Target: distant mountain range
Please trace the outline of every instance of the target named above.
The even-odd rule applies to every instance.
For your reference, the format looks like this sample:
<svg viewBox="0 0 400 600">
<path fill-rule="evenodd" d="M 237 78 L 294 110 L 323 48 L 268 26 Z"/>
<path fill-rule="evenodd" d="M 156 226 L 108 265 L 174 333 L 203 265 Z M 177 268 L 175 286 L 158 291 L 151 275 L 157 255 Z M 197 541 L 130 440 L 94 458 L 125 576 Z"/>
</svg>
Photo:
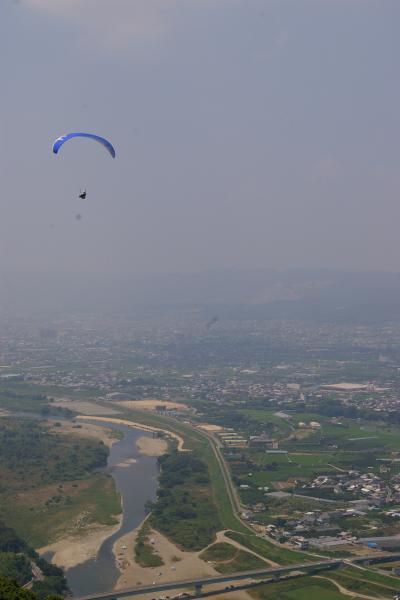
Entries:
<svg viewBox="0 0 400 600">
<path fill-rule="evenodd" d="M 25 311 L 31 309 L 35 311 L 71 311 L 144 312 L 172 310 L 193 309 L 230 318 L 247 319 L 303 319 L 317 321 L 374 323 L 400 320 L 400 277 L 399 273 L 359 271 L 321 270 L 254 270 L 225 269 L 197 273 L 116 277 L 104 279 L 97 277 L 78 277 L 70 274 L 40 275 L 10 273 L 0 278 L 0 306 L 5 310 Z"/>
</svg>

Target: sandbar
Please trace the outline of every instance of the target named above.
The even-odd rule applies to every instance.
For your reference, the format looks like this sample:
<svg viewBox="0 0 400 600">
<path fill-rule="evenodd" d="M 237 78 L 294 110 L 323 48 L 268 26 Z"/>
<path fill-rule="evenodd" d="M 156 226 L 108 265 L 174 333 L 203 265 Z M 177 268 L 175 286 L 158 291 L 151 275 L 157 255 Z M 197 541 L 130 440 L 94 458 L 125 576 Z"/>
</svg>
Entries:
<svg viewBox="0 0 400 600">
<path fill-rule="evenodd" d="M 135 442 L 141 454 L 148 456 L 158 457 L 167 452 L 168 446 L 167 442 L 163 439 L 159 438 L 153 438 L 142 436 Z"/>
<path fill-rule="evenodd" d="M 66 537 L 62 539 L 39 549 L 38 551 L 40 555 L 49 552 L 53 553 L 51 560 L 52 563 L 66 570 L 95 557 L 103 541 L 114 533 L 119 530 L 122 520 L 122 515 L 117 517 L 118 523 L 112 526 L 93 525 L 91 531 L 89 528 L 84 532 L 79 535 Z"/>
<path fill-rule="evenodd" d="M 56 398 L 52 405 L 58 407 L 66 408 L 76 412 L 80 412 L 86 415 L 96 416 L 99 415 L 114 415 L 119 413 L 120 411 L 108 406 L 103 406 L 93 402 L 82 400 L 77 400 L 66 398 Z"/>
<path fill-rule="evenodd" d="M 75 418 L 82 420 L 92 420 L 94 419 L 99 422 L 112 423 L 127 426 L 135 429 L 139 429 L 144 431 L 155 432 L 160 432 L 164 434 L 177 440 L 178 444 L 178 450 L 183 451 L 189 451 L 183 448 L 184 443 L 184 439 L 177 434 L 166 429 L 157 428 L 153 426 L 145 425 L 124 419 L 107 417 L 92 417 L 85 415 L 80 415 Z"/>
<path fill-rule="evenodd" d="M 122 400 L 115 403 L 121 406 L 136 409 L 155 410 L 159 405 L 168 410 L 183 410 L 187 411 L 192 410 L 189 406 L 183 403 L 176 402 L 168 400 L 147 399 L 143 400 Z"/>
<path fill-rule="evenodd" d="M 107 429 L 106 426 L 83 422 L 78 424 L 74 422 L 66 421 L 58 421 L 57 419 L 53 419 L 49 422 L 57 433 L 62 433 L 84 437 L 88 438 L 93 437 L 102 441 L 107 446 L 110 448 L 118 439 L 115 435 L 112 429 Z M 58 423 L 57 427 L 54 427 L 54 422 Z"/>
<path fill-rule="evenodd" d="M 218 573 L 209 562 L 203 560 L 198 556 L 204 551 L 190 552 L 181 550 L 158 531 L 150 530 L 149 537 L 156 553 L 162 558 L 164 565 L 157 567 L 142 567 L 135 562 L 134 555 L 134 547 L 137 534 L 140 529 L 141 524 L 137 529 L 123 536 L 114 543 L 113 551 L 121 574 L 114 589 L 119 590 L 140 585 L 150 585 L 154 582 L 168 582 L 212 576 Z M 226 597 L 238 600 L 250 600 L 251 596 L 244 590 L 235 592 L 230 591 Z M 217 541 L 232 542 L 228 538 L 224 538 L 224 532 L 220 532 L 217 536 Z M 144 600 L 154 598 L 154 593 L 141 596 Z M 220 588 L 220 585 L 208 587 Z M 180 593 L 184 590 L 177 590 L 176 593 Z M 169 593 L 173 594 L 172 589 Z"/>
</svg>

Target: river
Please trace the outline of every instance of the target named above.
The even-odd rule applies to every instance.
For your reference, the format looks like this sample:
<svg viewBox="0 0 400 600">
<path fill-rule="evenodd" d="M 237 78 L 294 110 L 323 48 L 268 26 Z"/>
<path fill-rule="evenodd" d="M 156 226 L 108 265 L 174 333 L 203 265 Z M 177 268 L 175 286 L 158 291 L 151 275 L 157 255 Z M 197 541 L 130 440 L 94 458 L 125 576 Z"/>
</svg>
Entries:
<svg viewBox="0 0 400 600">
<path fill-rule="evenodd" d="M 120 529 L 104 541 L 99 550 L 97 557 L 68 570 L 66 575 L 70 589 L 77 596 L 110 591 L 114 588 L 120 573 L 116 565 L 112 548 L 117 539 L 136 528 L 145 517 L 145 504 L 147 500 L 153 501 L 156 497 L 158 472 L 157 459 L 140 454 L 136 445 L 137 439 L 144 436 L 149 437 L 153 434 L 140 430 L 136 430 L 126 426 L 103 422 L 97 422 L 94 418 L 91 422 L 114 429 L 123 433 L 124 437 L 111 447 L 106 470 L 112 475 L 122 500 L 123 517 Z M 124 462 L 126 466 L 117 466 Z M 128 462 L 134 458 L 136 462 Z"/>
</svg>

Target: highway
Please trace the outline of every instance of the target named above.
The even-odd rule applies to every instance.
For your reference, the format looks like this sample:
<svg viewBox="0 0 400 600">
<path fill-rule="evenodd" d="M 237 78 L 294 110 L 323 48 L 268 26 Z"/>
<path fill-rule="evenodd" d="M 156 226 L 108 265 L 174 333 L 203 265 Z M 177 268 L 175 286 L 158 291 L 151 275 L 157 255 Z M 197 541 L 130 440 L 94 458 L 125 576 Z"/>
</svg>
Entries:
<svg viewBox="0 0 400 600">
<path fill-rule="evenodd" d="M 299 571 L 305 572 L 332 568 L 366 562 L 371 562 L 378 563 L 382 561 L 399 560 L 400 554 L 384 555 L 374 555 L 341 559 L 323 560 L 310 563 L 302 563 L 294 565 L 274 567 L 230 574 L 218 575 L 206 578 L 183 580 L 165 583 L 159 583 L 155 585 L 138 586 L 134 588 L 125 589 L 104 593 L 94 594 L 77 598 L 74 600 L 114 600 L 143 594 L 190 588 L 200 590 L 203 586 L 220 583 L 221 584 L 248 579 L 259 579 L 275 577 Z M 215 590 L 214 593 L 216 593 L 221 590 Z"/>
<path fill-rule="evenodd" d="M 276 567 L 266 567 L 268 568 L 237 573 L 215 576 L 193 580 L 183 580 L 174 582 L 160 583 L 153 585 L 142 586 L 110 592 L 95 594 L 78 598 L 75 600 L 112 600 L 132 596 L 178 589 L 185 589 L 190 588 L 199 589 L 205 585 L 224 583 L 246 579 L 253 579 L 278 576 L 297 571 L 306 571 L 338 567 L 342 565 L 342 559 L 331 560 L 321 561 L 310 563 L 303 563 L 295 565 Z"/>
</svg>

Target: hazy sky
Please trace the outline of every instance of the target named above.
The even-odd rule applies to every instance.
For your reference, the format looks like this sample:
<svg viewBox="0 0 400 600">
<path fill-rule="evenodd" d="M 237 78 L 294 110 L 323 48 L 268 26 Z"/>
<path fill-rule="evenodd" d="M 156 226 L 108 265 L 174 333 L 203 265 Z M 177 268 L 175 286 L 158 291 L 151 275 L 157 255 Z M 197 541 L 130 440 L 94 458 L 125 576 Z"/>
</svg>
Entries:
<svg viewBox="0 0 400 600">
<path fill-rule="evenodd" d="M 144 272 L 192 271 L 221 267 L 328 267 L 400 269 L 400 1 L 391 0 L 0 0 L 0 203 L 0 267 L 37 270 Z M 113 161 L 101 147 L 86 141 L 73 141 L 56 156 L 50 151 L 54 137 L 71 130 L 94 131 L 112 139 L 118 154 Z M 83 185 L 88 189 L 87 201 L 79 201 L 76 196 Z"/>
</svg>

